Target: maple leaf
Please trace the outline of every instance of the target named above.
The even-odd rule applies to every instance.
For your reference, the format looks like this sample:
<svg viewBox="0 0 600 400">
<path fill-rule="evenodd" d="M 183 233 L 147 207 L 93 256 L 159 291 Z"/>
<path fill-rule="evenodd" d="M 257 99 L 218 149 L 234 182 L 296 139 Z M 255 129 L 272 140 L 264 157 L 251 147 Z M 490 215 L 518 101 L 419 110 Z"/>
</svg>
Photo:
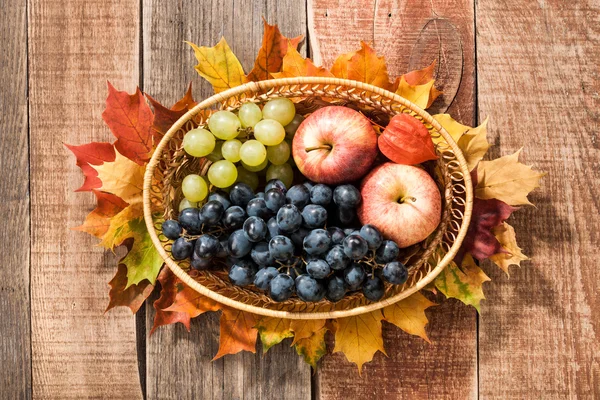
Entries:
<svg viewBox="0 0 600 400">
<path fill-rule="evenodd" d="M 256 343 L 258 331 L 254 326 L 256 325 L 256 316 L 247 312 L 226 307 L 223 308 L 220 320 L 220 329 L 219 348 L 218 352 L 213 359 L 213 361 L 227 354 L 235 354 L 244 351 L 256 352 Z"/>
<path fill-rule="evenodd" d="M 530 259 L 522 253 L 521 248 L 517 245 L 515 232 L 513 227 L 505 222 L 493 229 L 492 232 L 502 247 L 503 251 L 499 253 L 490 256 L 489 258 L 509 276 L 509 272 L 508 270 L 510 265 L 515 265 L 520 266 L 521 261 L 524 261 Z"/>
<path fill-rule="evenodd" d="M 383 346 L 382 327 L 382 323 L 383 315 L 380 309 L 375 311 L 351 317 L 343 318 L 338 319 L 338 327 L 335 336 L 335 343 L 334 352 L 343 352 L 348 360 L 356 364 L 360 375 L 364 363 L 371 361 L 374 355 L 378 350 L 387 355 Z"/>
<path fill-rule="evenodd" d="M 465 132 L 463 134 L 460 138 L 457 143 L 461 150 L 467 162 L 469 171 L 473 170 L 483 158 L 490 146 L 489 142 L 487 140 L 487 125 L 488 119 L 486 118 L 482 124 L 475 128 L 472 128 Z"/>
<path fill-rule="evenodd" d="M 476 264 L 471 254 L 466 253 L 459 269 L 455 262 L 451 262 L 438 276 L 435 281 L 436 287 L 447 297 L 455 298 L 468 305 L 473 305 L 480 313 L 480 301 L 485 299 L 482 289 L 482 284 L 491 279 Z"/>
<path fill-rule="evenodd" d="M 303 58 L 291 41 L 289 41 L 287 51 L 283 59 L 281 72 L 270 73 L 275 78 L 298 77 L 309 76 L 332 77 L 332 74 L 323 67 L 316 67 L 312 61 L 308 58 Z"/>
<path fill-rule="evenodd" d="M 325 338 L 325 335 L 328 330 L 328 327 L 323 327 L 308 337 L 296 340 L 295 347 L 297 354 L 303 357 L 304 361 L 316 369 L 318 361 L 327 353 Z"/>
<path fill-rule="evenodd" d="M 323 319 L 315 319 L 313 320 L 291 320 L 290 328 L 294 333 L 294 338 L 292 344 L 293 345 L 299 341 L 299 340 L 311 337 L 314 333 L 320 330 L 325 326 L 327 321 Z"/>
<path fill-rule="evenodd" d="M 72 228 L 74 230 L 85 232 L 93 236 L 100 238 L 102 238 L 109 228 L 111 218 L 113 217 L 123 210 L 128 204 L 118 197 L 112 194 L 92 189 L 97 201 L 97 206 L 92 212 L 88 214 L 83 224 L 80 226 Z"/>
<path fill-rule="evenodd" d="M 115 152 L 113 144 L 104 142 L 93 142 L 77 146 L 65 144 L 66 147 L 75 155 L 77 160 L 76 165 L 80 167 L 84 175 L 85 179 L 83 185 L 75 192 L 85 191 L 100 188 L 102 184 L 101 180 L 97 176 L 97 172 L 91 165 L 100 165 L 106 162 L 111 162 L 115 160 Z"/>
<path fill-rule="evenodd" d="M 335 61 L 331 69 L 331 71 L 335 77 L 354 80 L 371 84 L 386 89 L 391 87 L 385 61 L 383 56 L 377 56 L 375 50 L 366 43 L 361 40 L 361 50 L 340 55 Z"/>
<path fill-rule="evenodd" d="M 215 94 L 247 82 L 242 66 L 237 58 L 231 50 L 225 39 L 226 38 L 222 38 L 214 47 L 199 47 L 190 42 L 185 42 L 193 48 L 198 63 L 195 67 L 196 71 L 213 86 Z"/>
<path fill-rule="evenodd" d="M 410 296 L 391 305 L 384 308 L 383 312 L 385 320 L 395 325 L 404 331 L 410 334 L 419 336 L 431 344 L 425 330 L 425 326 L 428 322 L 425 312 L 426 309 L 437 304 L 430 301 L 420 293 L 416 292 Z"/>
<path fill-rule="evenodd" d="M 437 114 L 432 116 L 450 135 L 457 144 L 463 134 L 473 128 L 466 125 L 461 124 L 455 120 L 448 114 Z M 434 140 L 435 143 L 444 140 L 440 138 Z"/>
<path fill-rule="evenodd" d="M 110 219 L 108 229 L 102 237 L 102 239 L 99 245 L 108 249 L 113 249 L 117 246 L 121 245 L 126 239 L 132 237 L 131 228 L 130 230 L 129 222 L 143 215 L 143 204 L 138 202 L 128 206 Z"/>
<path fill-rule="evenodd" d="M 421 103 L 426 105 L 423 108 L 429 108 L 437 98 L 443 93 L 437 89 L 434 84 L 435 83 L 434 76 L 436 62 L 434 60 L 430 65 L 420 70 L 411 71 L 397 78 L 392 86 L 391 90 L 404 97 L 408 96 L 425 99 L 425 95 L 427 100 Z M 425 93 L 426 87 L 429 87 L 429 92 Z"/>
<path fill-rule="evenodd" d="M 130 250 L 121 262 L 127 267 L 127 283 L 126 288 L 134 284 L 138 284 L 145 279 L 154 284 L 164 261 L 156 249 L 152 241 L 143 218 L 139 218 L 129 221 L 129 227 L 133 240 L 133 244 Z"/>
<path fill-rule="evenodd" d="M 154 109 L 154 119 L 153 126 L 154 130 L 160 134 L 159 136 L 164 135 L 177 120 L 182 117 L 185 113 L 193 108 L 197 104 L 194 100 L 192 94 L 192 83 L 190 83 L 185 95 L 170 108 L 167 108 L 154 99 L 149 94 L 145 93 L 146 96 L 150 102 Z"/>
<path fill-rule="evenodd" d="M 534 205 L 528 200 L 527 196 L 532 190 L 540 186 L 539 181 L 546 174 L 534 171 L 531 167 L 518 162 L 518 158 L 522 148 L 513 154 L 501 157 L 491 161 L 481 161 L 477 169 L 477 185 L 475 188 L 475 195 L 482 199 L 498 199 L 510 205 Z"/>
<path fill-rule="evenodd" d="M 303 34 L 291 39 L 282 35 L 277 25 L 269 25 L 263 17 L 264 28 L 264 32 L 261 49 L 260 48 L 253 68 L 246 78 L 251 81 L 269 80 L 271 73 L 277 72 L 281 69 L 284 57 L 288 50 L 288 39 L 290 44 L 295 50 L 303 38 Z"/>
<path fill-rule="evenodd" d="M 277 318 L 261 317 L 255 327 L 257 329 L 260 336 L 263 348 L 263 352 L 267 352 L 271 347 L 279 343 L 285 339 L 293 336 L 294 335 L 290 328 L 290 321 L 292 320 Z"/>
<path fill-rule="evenodd" d="M 176 293 L 172 304 L 168 307 L 163 309 L 164 311 L 173 312 L 183 312 L 188 314 L 190 318 L 194 318 L 208 311 L 216 311 L 222 308 L 221 304 L 206 296 L 202 295 L 179 280 L 176 285 Z"/>
<path fill-rule="evenodd" d="M 435 160 L 438 158 L 429 132 L 421 122 L 414 117 L 410 115 L 402 113 L 394 116 L 378 139 L 378 145 L 381 152 L 388 158 L 398 164 L 413 165 L 419 164 L 428 160 Z"/>
<path fill-rule="evenodd" d="M 161 285 L 160 297 L 153 303 L 156 313 L 150 335 L 152 335 L 157 328 L 161 326 L 177 323 L 182 323 L 189 332 L 190 330 L 190 316 L 187 312 L 165 311 L 165 310 L 174 303 L 176 296 L 185 286 L 181 280 L 175 276 L 169 268 L 163 268 L 157 278 Z"/>
<path fill-rule="evenodd" d="M 106 108 L 102 115 L 103 119 L 117 139 L 115 146 L 116 150 L 121 154 L 137 164 L 142 165 L 150 159 L 154 148 L 153 131 L 152 127 L 154 116 L 141 91 L 137 88 L 135 93 L 131 95 L 124 91 L 117 91 L 108 81 L 108 88 L 109 92 L 106 102 Z"/>
<path fill-rule="evenodd" d="M 411 85 L 422 85 L 434 80 L 434 77 L 436 61 L 434 60 L 430 65 L 420 70 L 414 70 L 402 75 L 407 83 Z M 401 78 L 397 78 L 396 81 L 398 84 Z M 395 85 L 395 89 L 398 87 Z"/>
<path fill-rule="evenodd" d="M 407 83 L 404 76 L 400 76 L 400 81 L 396 90 L 395 93 L 404 98 L 410 101 L 418 106 L 423 109 L 425 109 L 429 107 L 433 101 L 430 96 L 431 91 L 433 87 L 434 82 L 433 80 L 421 85 L 411 85 Z"/>
<path fill-rule="evenodd" d="M 106 162 L 101 165 L 93 167 L 97 172 L 102 184 L 101 190 L 115 195 L 119 197 L 124 201 L 131 205 L 142 201 L 143 185 L 143 180 L 145 171 L 145 167 L 134 162 L 117 151 L 114 162 Z"/>
<path fill-rule="evenodd" d="M 149 281 L 145 280 L 136 285 L 132 285 L 126 288 L 127 282 L 127 269 L 125 265 L 118 263 L 117 272 L 109 284 L 111 288 L 109 292 L 109 303 L 105 311 L 106 312 L 115 307 L 120 306 L 125 306 L 130 308 L 133 313 L 136 313 L 144 302 L 152 292 L 154 287 Z"/>
</svg>

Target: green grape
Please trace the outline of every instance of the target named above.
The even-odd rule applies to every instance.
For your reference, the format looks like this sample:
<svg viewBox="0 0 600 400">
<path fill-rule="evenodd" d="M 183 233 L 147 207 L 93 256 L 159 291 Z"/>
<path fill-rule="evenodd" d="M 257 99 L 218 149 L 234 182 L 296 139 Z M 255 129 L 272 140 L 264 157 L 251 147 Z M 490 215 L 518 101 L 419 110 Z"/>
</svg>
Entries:
<svg viewBox="0 0 600 400">
<path fill-rule="evenodd" d="M 265 158 L 265 159 L 262 163 L 257 166 L 250 166 L 245 163 L 242 160 L 241 162 L 242 166 L 248 170 L 248 171 L 255 172 L 261 171 L 265 169 L 268 164 L 268 160 Z"/>
<path fill-rule="evenodd" d="M 180 202 L 178 210 L 181 212 L 183 209 L 190 208 L 197 208 L 198 204 L 197 202 L 191 202 L 187 199 L 185 198 Z"/>
<path fill-rule="evenodd" d="M 208 187 L 205 180 L 201 176 L 194 174 L 190 174 L 185 177 L 182 182 L 182 190 L 185 197 L 188 201 L 193 202 L 198 202 L 202 200 L 207 197 L 208 191 Z"/>
<path fill-rule="evenodd" d="M 225 160 L 221 160 L 211 165 L 208 171 L 208 178 L 211 184 L 217 187 L 221 188 L 225 188 L 231 186 L 236 181 L 238 174 L 235 166 L 232 162 Z"/>
<path fill-rule="evenodd" d="M 294 175 L 292 167 L 287 163 L 280 165 L 272 165 L 267 169 L 266 178 L 267 182 L 273 179 L 279 179 L 285 184 L 287 188 L 290 188 L 292 184 Z"/>
<path fill-rule="evenodd" d="M 301 114 L 296 114 L 291 122 L 284 127 L 286 133 L 286 137 L 290 139 L 292 139 L 294 136 L 300 124 L 303 122 L 304 118 Z"/>
<path fill-rule="evenodd" d="M 196 128 L 186 133 L 183 140 L 183 149 L 190 155 L 196 157 L 204 157 L 211 153 L 215 147 L 215 136 L 209 131 L 202 128 Z"/>
<path fill-rule="evenodd" d="M 210 116 L 208 123 L 208 126 L 211 132 L 218 138 L 223 140 L 227 140 L 235 138 L 238 134 L 238 129 L 240 129 L 241 125 L 240 121 L 237 116 L 233 113 L 229 111 L 218 111 Z"/>
<path fill-rule="evenodd" d="M 254 127 L 262 118 L 262 113 L 260 107 L 254 103 L 248 102 L 243 104 L 240 108 L 238 113 L 238 117 L 240 121 L 243 128 Z"/>
<path fill-rule="evenodd" d="M 293 103 L 290 99 L 286 98 L 277 98 L 268 101 L 263 107 L 262 114 L 264 119 L 273 119 L 278 121 L 284 126 L 289 124 L 293 119 L 296 113 L 295 107 Z"/>
<path fill-rule="evenodd" d="M 267 146 L 274 146 L 280 143 L 284 140 L 285 136 L 285 131 L 282 125 L 278 121 L 270 119 L 265 119 L 256 124 L 254 128 L 254 135 L 256 139 L 262 143 Z"/>
<path fill-rule="evenodd" d="M 249 140 L 243 143 L 239 151 L 240 158 L 246 165 L 253 166 L 258 166 L 266 160 L 266 149 L 263 144 L 256 140 Z"/>
<path fill-rule="evenodd" d="M 239 140 L 233 139 L 224 142 L 221 149 L 222 154 L 225 159 L 231 162 L 236 162 L 240 161 L 240 149 L 242 144 Z"/>
<path fill-rule="evenodd" d="M 223 141 L 216 141 L 214 150 L 209 154 L 205 157 L 211 161 L 215 162 L 223 159 L 222 150 Z"/>
<path fill-rule="evenodd" d="M 236 182 L 240 182 L 248 184 L 255 192 L 258 187 L 259 181 L 258 175 L 255 172 L 249 171 L 243 166 L 237 166 L 238 177 Z"/>
<path fill-rule="evenodd" d="M 289 160 L 290 156 L 290 147 L 287 141 L 283 140 L 280 144 L 273 146 L 267 146 L 267 158 L 271 163 L 275 165 L 279 165 L 283 164 Z"/>
</svg>

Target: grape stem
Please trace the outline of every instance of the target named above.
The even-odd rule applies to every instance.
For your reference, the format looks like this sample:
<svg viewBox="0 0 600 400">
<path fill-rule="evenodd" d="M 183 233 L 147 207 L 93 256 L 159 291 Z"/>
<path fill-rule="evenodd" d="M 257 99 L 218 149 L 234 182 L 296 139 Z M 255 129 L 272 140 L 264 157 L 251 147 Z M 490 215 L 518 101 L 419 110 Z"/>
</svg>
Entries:
<svg viewBox="0 0 600 400">
<path fill-rule="evenodd" d="M 331 150 L 332 148 L 332 146 L 328 145 L 324 144 L 326 145 L 315 146 L 306 148 L 305 149 L 306 152 L 310 152 L 316 150 Z"/>
</svg>

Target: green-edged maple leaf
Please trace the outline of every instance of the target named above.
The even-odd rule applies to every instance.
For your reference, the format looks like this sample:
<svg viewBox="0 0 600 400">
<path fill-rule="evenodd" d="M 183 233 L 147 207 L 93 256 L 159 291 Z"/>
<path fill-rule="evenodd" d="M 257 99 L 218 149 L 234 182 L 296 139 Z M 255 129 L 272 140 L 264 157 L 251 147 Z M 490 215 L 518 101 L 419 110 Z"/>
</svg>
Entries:
<svg viewBox="0 0 600 400">
<path fill-rule="evenodd" d="M 296 340 L 295 345 L 296 352 L 310 365 L 315 369 L 317 368 L 317 363 L 327 352 L 325 339 L 325 335 L 328 330 L 328 327 L 323 327 L 308 337 L 307 337 Z"/>
<path fill-rule="evenodd" d="M 156 249 L 152 241 L 143 218 L 137 218 L 129 221 L 129 227 L 133 240 L 133 244 L 130 250 L 121 262 L 127 267 L 127 283 L 126 288 L 134 284 L 138 284 L 142 281 L 146 279 L 152 284 L 154 284 L 164 261 Z"/>
<path fill-rule="evenodd" d="M 100 188 L 102 184 L 101 180 L 97 177 L 98 173 L 91 165 L 100 165 L 106 162 L 111 162 L 115 160 L 115 152 L 113 144 L 104 142 L 93 142 L 77 146 L 65 144 L 66 147 L 75 155 L 77 160 L 76 165 L 80 167 L 84 175 L 85 179 L 83 185 L 75 192 L 86 191 Z"/>
<path fill-rule="evenodd" d="M 202 295 L 179 280 L 176 286 L 177 290 L 172 304 L 163 311 L 182 312 L 187 313 L 192 319 L 208 311 L 216 311 L 222 308 L 221 304 L 206 296 Z"/>
<path fill-rule="evenodd" d="M 199 47 L 190 42 L 187 42 L 192 48 L 199 63 L 195 67 L 196 71 L 213 86 L 215 94 L 247 82 L 242 66 L 237 58 L 231 50 L 225 39 L 223 38 L 213 47 Z"/>
<path fill-rule="evenodd" d="M 297 50 L 295 45 L 291 42 L 288 42 L 288 48 L 283 60 L 281 72 L 275 72 L 270 74 L 275 78 L 300 77 L 308 76 L 327 77 L 331 77 L 332 75 L 329 71 L 322 67 L 318 67 L 308 58 L 303 58 Z"/>
<path fill-rule="evenodd" d="M 247 77 L 248 81 L 255 81 L 266 80 L 270 78 L 270 74 L 276 72 L 280 71 L 283 63 L 283 59 L 288 50 L 288 39 L 291 46 L 295 49 L 303 38 L 302 35 L 289 39 L 282 35 L 277 25 L 269 25 L 263 17 L 264 29 L 263 40 L 253 67 Z"/>
<path fill-rule="evenodd" d="M 143 183 L 145 167 L 134 162 L 117 151 L 114 162 L 106 162 L 100 165 L 94 167 L 98 173 L 98 177 L 102 182 L 102 186 L 100 190 L 116 195 L 129 204 L 134 204 L 142 201 Z"/>
<path fill-rule="evenodd" d="M 255 327 L 257 329 L 260 336 L 263 349 L 265 353 L 273 346 L 280 343 L 281 341 L 294 335 L 290 328 L 290 320 L 288 319 L 277 318 L 261 317 Z"/>
<path fill-rule="evenodd" d="M 241 351 L 248 351 L 254 353 L 256 352 L 256 343 L 258 331 L 254 326 L 256 325 L 256 316 L 250 313 L 232 308 L 224 307 L 222 313 L 220 320 L 220 329 L 219 348 L 218 352 L 213 359 L 213 361 L 227 354 L 235 354 Z"/>
<path fill-rule="evenodd" d="M 109 303 L 105 312 L 117 306 L 125 306 L 130 308 L 133 313 L 136 313 L 144 302 L 152 292 L 154 287 L 148 280 L 144 280 L 138 284 L 127 287 L 127 269 L 125 265 L 118 263 L 117 272 L 109 284 L 111 288 L 109 292 Z"/>
<path fill-rule="evenodd" d="M 505 222 L 494 228 L 492 232 L 502 247 L 503 251 L 499 253 L 490 256 L 489 258 L 509 276 L 509 265 L 515 265 L 520 266 L 521 261 L 524 261 L 530 259 L 522 253 L 522 249 L 518 245 L 516 241 L 516 235 L 513 227 Z"/>
<path fill-rule="evenodd" d="M 354 80 L 367 83 L 376 86 L 386 89 L 391 88 L 386 64 L 383 56 L 377 56 L 376 51 L 366 43 L 361 41 L 361 50 L 340 55 L 335 61 L 331 69 L 334 76 L 341 78 Z"/>
<path fill-rule="evenodd" d="M 154 109 L 154 118 L 153 127 L 155 131 L 159 133 L 159 136 L 164 135 L 177 120 L 182 117 L 185 113 L 193 108 L 197 104 L 194 100 L 192 94 L 192 85 L 190 82 L 186 94 L 170 108 L 167 108 L 154 99 L 149 94 L 145 93 L 146 96 L 150 102 Z"/>
<path fill-rule="evenodd" d="M 185 284 L 175 276 L 169 268 L 163 268 L 158 277 L 161 287 L 160 297 L 153 303 L 156 313 L 150 335 L 152 335 L 157 328 L 161 326 L 177 323 L 182 323 L 189 332 L 190 330 L 190 316 L 187 312 L 165 311 L 168 308 L 173 304 L 178 293 L 185 289 Z"/>
<path fill-rule="evenodd" d="M 140 217 L 143 215 L 143 205 L 139 202 L 129 206 L 128 206 L 110 219 L 108 228 L 99 244 L 101 246 L 111 250 L 120 245 L 128 238 L 132 238 L 132 235 L 129 223 L 130 221 Z"/>
<path fill-rule="evenodd" d="M 335 343 L 334 352 L 343 352 L 348 360 L 356 364 L 361 375 L 363 363 L 370 362 L 376 352 L 380 351 L 386 355 L 383 343 L 382 330 L 382 326 L 381 322 L 384 317 L 380 309 L 375 311 L 351 317 L 343 318 L 338 319 L 338 327 L 335 336 Z"/>
<path fill-rule="evenodd" d="M 395 325 L 404 331 L 410 334 L 419 336 L 430 343 L 425 330 L 425 326 L 428 322 L 425 312 L 426 309 L 437 304 L 430 301 L 417 291 L 410 296 L 391 305 L 384 308 L 383 312 L 385 320 Z"/>
<path fill-rule="evenodd" d="M 83 225 L 71 229 L 81 231 L 97 237 L 102 238 L 109 229 L 111 217 L 113 217 L 123 210 L 128 204 L 118 197 L 112 194 L 92 189 L 93 192 L 97 200 L 97 206 L 86 218 Z"/>
<path fill-rule="evenodd" d="M 447 297 L 455 298 L 468 305 L 473 305 L 480 313 L 480 301 L 485 299 L 482 289 L 482 284 L 491 279 L 476 264 L 471 254 L 466 253 L 463 258 L 460 269 L 455 262 L 451 262 L 438 276 L 435 281 L 436 287 Z"/>
<path fill-rule="evenodd" d="M 137 88 L 135 93 L 130 95 L 126 92 L 116 90 L 108 81 L 108 88 L 109 92 L 106 102 L 106 108 L 102 115 L 103 119 L 117 139 L 115 146 L 116 150 L 121 154 L 137 164 L 142 165 L 149 160 L 152 154 L 154 147 L 153 129 L 152 128 L 154 116 L 141 91 Z"/>
<path fill-rule="evenodd" d="M 522 150 L 522 148 L 513 154 L 501 157 L 491 161 L 481 161 L 477 169 L 477 175 L 478 181 L 475 190 L 475 194 L 478 198 L 485 199 L 498 199 L 510 205 L 532 205 L 527 196 L 532 190 L 540 186 L 539 179 L 546 174 L 534 171 L 531 167 L 518 162 L 519 155 Z"/>
</svg>

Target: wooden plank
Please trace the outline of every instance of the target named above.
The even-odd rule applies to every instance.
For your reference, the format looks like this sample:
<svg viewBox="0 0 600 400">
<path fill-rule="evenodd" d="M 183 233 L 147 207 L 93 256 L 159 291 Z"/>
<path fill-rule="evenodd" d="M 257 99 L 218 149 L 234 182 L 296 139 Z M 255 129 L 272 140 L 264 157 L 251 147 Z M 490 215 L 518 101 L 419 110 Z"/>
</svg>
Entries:
<svg viewBox="0 0 600 400">
<path fill-rule="evenodd" d="M 494 156 L 509 154 L 524 146 L 523 160 L 548 173 L 542 183 L 542 188 L 529 197 L 537 207 L 520 210 L 511 219 L 525 253 L 534 259 L 519 269 L 513 268 L 509 279 L 496 268 L 488 267 L 494 283 L 487 285 L 480 324 L 480 391 L 483 399 L 561 398 L 600 399 L 600 275 L 596 253 L 600 245 L 600 177 L 598 170 L 600 159 L 598 136 L 600 125 L 600 55 L 597 50 L 600 39 L 600 3 L 596 1 L 532 1 L 477 2 L 477 28 L 478 92 L 480 119 L 490 116 L 490 133 L 496 145 Z"/>
<path fill-rule="evenodd" d="M 391 77 L 407 72 L 408 67 L 421 68 L 427 65 L 436 57 L 442 68 L 437 74 L 448 88 L 461 86 L 449 110 L 457 119 L 466 124 L 473 124 L 474 96 L 474 13 L 474 2 L 467 0 L 443 1 L 347 1 L 342 4 L 328 0 L 308 0 L 308 13 L 310 37 L 309 41 L 314 59 L 329 67 L 338 54 L 358 48 L 360 39 L 369 42 L 386 58 Z M 315 393 L 321 399 L 362 398 L 432 398 L 465 399 L 477 397 L 477 344 L 475 311 L 455 301 L 449 301 L 428 313 L 431 321 L 429 332 L 433 345 L 429 345 L 418 338 L 411 337 L 394 327 L 384 323 L 384 336 L 389 358 L 377 353 L 373 362 L 365 366 L 362 377 L 358 377 L 355 368 L 339 353 L 326 358 L 317 374 Z M 462 50 L 464 61 L 463 65 L 449 55 Z M 440 107 L 442 111 L 447 104 Z"/>
<path fill-rule="evenodd" d="M 209 3 L 189 1 L 181 3 L 145 0 L 143 6 L 144 18 L 144 90 L 165 104 L 172 104 L 184 93 L 189 82 L 193 81 L 196 100 L 213 95 L 212 87 L 198 76 L 192 67 L 197 63 L 190 48 L 182 42 L 189 40 L 199 45 L 214 45 L 223 35 L 247 72 L 251 69 L 262 40 L 262 15 L 272 24 L 278 23 L 283 33 L 292 36 L 306 33 L 305 3 L 291 0 L 281 1 L 235 1 L 222 1 Z M 226 357 L 211 363 L 212 357 L 217 353 L 219 329 L 218 314 L 211 313 L 193 321 L 190 334 L 181 326 L 161 327 L 147 341 L 147 398 L 258 399 L 310 399 L 310 368 L 285 344 L 271 349 L 266 355 L 245 353 Z M 147 309 L 147 326 L 151 328 L 155 313 L 149 302 Z"/>
<path fill-rule="evenodd" d="M 114 139 L 100 118 L 107 92 L 106 79 L 117 87 L 133 92 L 138 81 L 139 47 L 139 3 L 135 1 L 61 1 L 41 0 L 29 2 L 29 25 L 31 164 L 31 219 L 32 223 L 31 280 L 33 397 L 62 399 L 101 398 L 141 399 L 136 360 L 135 320 L 127 309 L 118 309 L 103 315 L 108 301 L 107 283 L 115 273 L 116 257 L 96 246 L 97 240 L 67 228 L 81 224 L 87 212 L 93 209 L 94 200 L 91 194 L 74 193 L 81 183 L 82 177 L 71 154 L 63 147 L 63 142 L 76 144 Z"/>
<path fill-rule="evenodd" d="M 26 2 L 18 0 L 10 0 L 2 4 L 3 11 L 0 15 L 0 42 L 2 57 L 0 57 L 0 89 L 0 130 L 2 137 L 0 148 L 0 169 L 3 173 L 0 182 L 0 218 L 3 222 L 3 228 L 0 232 L 0 241 L 8 245 L 0 255 L 0 307 L 0 313 L 3 317 L 0 323 L 0 361 L 3 371 L 0 375 L 0 386 L 4 397 L 9 398 L 31 399 L 30 318 L 29 295 L 29 170 L 27 84 L 27 49 Z"/>
</svg>

